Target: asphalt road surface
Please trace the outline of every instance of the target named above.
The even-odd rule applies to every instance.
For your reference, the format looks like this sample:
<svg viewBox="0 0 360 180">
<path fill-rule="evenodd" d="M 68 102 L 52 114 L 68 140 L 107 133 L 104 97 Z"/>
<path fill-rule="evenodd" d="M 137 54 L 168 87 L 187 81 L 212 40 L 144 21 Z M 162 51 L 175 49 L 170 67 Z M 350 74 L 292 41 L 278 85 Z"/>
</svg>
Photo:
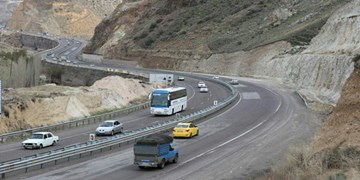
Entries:
<svg viewBox="0 0 360 180">
<path fill-rule="evenodd" d="M 28 150 L 24 149 L 21 145 L 21 141 L 7 143 L 1 144 L 0 149 L 0 163 L 5 161 L 32 155 L 39 153 L 61 148 L 78 143 L 83 143 L 88 141 L 89 134 L 94 133 L 96 128 L 99 124 L 94 124 L 92 125 L 88 125 L 59 132 L 54 134 L 60 136 L 60 142 L 55 146 L 40 149 Z M 199 89 L 197 87 L 198 80 L 191 78 L 186 78 L 186 81 L 176 82 L 178 86 L 183 86 L 187 88 L 188 94 L 188 106 L 186 110 L 180 113 L 182 115 L 186 115 L 205 108 L 213 104 L 213 100 L 220 100 L 225 98 L 230 95 L 230 91 L 224 87 L 216 83 L 210 82 L 206 82 L 209 88 L 209 93 L 199 93 Z M 148 126 L 158 122 L 169 120 L 174 118 L 174 116 L 155 116 L 150 114 L 150 109 L 145 109 L 128 115 L 116 118 L 121 122 L 124 123 L 124 130 L 132 130 Z"/>
<path fill-rule="evenodd" d="M 243 179 L 273 165 L 280 163 L 281 155 L 289 146 L 310 138 L 318 126 L 313 113 L 305 108 L 301 99 L 290 90 L 279 87 L 256 82 L 241 81 L 237 87 L 241 93 L 241 98 L 235 105 L 219 115 L 199 124 L 200 135 L 190 139 L 176 139 L 173 146 L 180 151 L 179 163 L 175 164 L 169 164 L 163 169 L 150 168 L 142 170 L 133 165 L 133 152 L 131 147 L 81 163 L 73 164 L 57 169 L 46 169 L 29 174 L 17 176 L 16 179 L 32 179 L 36 180 L 47 179 L 107 179 L 129 179 L 133 180 L 140 179 L 195 179 Z"/>
</svg>

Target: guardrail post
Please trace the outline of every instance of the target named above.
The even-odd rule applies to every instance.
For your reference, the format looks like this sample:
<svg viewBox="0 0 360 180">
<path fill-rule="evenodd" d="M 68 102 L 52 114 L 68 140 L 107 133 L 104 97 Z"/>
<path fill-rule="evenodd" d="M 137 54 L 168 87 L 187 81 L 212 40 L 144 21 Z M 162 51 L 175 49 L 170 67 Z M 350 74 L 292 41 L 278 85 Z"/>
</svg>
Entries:
<svg viewBox="0 0 360 180">
<path fill-rule="evenodd" d="M 5 177 L 5 173 L 2 173 L 2 176 L 1 176 L 3 180 Z"/>
</svg>

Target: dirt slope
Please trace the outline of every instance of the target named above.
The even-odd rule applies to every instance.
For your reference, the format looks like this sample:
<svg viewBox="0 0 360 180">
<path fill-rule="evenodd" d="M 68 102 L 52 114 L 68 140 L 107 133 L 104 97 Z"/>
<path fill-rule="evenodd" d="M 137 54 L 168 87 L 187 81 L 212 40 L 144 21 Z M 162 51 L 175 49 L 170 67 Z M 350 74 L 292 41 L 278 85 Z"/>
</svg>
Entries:
<svg viewBox="0 0 360 180">
<path fill-rule="evenodd" d="M 95 26 L 105 17 L 109 15 L 117 5 L 117 4 L 122 2 L 122 0 L 102 0 L 98 1 L 84 0 L 51 0 L 47 1 L 31 0 L 24 0 L 16 9 L 13 13 L 11 18 L 6 23 L 7 27 L 14 29 L 22 29 L 29 32 L 47 32 L 51 34 L 68 35 L 89 39 L 93 34 Z"/>
<path fill-rule="evenodd" d="M 139 82 L 139 80 L 125 79 L 118 76 L 111 76 L 95 82 L 91 87 L 81 87 L 77 88 L 62 86 L 57 86 L 52 84 L 29 88 L 23 88 L 4 90 L 3 99 L 3 117 L 0 122 L 0 133 L 23 129 L 65 121 L 91 115 L 99 112 L 103 112 L 121 108 L 127 106 L 132 101 L 146 97 L 151 90 L 150 86 Z"/>
</svg>

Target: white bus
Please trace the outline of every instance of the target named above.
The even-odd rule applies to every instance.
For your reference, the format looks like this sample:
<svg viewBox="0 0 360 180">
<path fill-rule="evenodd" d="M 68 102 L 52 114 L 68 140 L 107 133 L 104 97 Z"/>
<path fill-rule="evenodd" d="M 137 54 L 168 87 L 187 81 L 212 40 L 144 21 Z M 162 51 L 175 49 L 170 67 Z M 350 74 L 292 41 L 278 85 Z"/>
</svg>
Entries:
<svg viewBox="0 0 360 180">
<path fill-rule="evenodd" d="M 171 115 L 181 111 L 185 110 L 187 106 L 187 93 L 186 88 L 182 87 L 172 87 L 174 88 L 158 89 L 154 90 L 151 95 L 151 114 L 158 115 Z"/>
</svg>

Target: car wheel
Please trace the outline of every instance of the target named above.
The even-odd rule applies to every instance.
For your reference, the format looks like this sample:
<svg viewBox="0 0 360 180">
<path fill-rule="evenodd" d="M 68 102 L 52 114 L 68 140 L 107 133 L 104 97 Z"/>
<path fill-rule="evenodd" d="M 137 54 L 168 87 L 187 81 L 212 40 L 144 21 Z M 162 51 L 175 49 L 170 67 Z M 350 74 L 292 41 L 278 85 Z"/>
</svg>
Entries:
<svg viewBox="0 0 360 180">
<path fill-rule="evenodd" d="M 200 135 L 199 134 L 199 130 L 197 130 L 196 136 Z"/>
<path fill-rule="evenodd" d="M 163 169 L 165 166 L 165 160 L 164 158 L 158 166 L 159 169 Z"/>
<path fill-rule="evenodd" d="M 192 133 L 190 133 L 189 138 L 193 137 L 192 136 Z"/>
<path fill-rule="evenodd" d="M 114 131 L 112 131 L 111 134 L 112 137 L 114 135 Z"/>
<path fill-rule="evenodd" d="M 145 167 L 143 166 L 137 166 L 141 169 L 145 169 Z"/>
<path fill-rule="evenodd" d="M 57 142 L 55 141 L 53 141 L 52 146 L 55 146 Z"/>
<path fill-rule="evenodd" d="M 39 149 L 42 149 L 43 147 L 42 143 L 41 145 L 40 143 Z"/>
<path fill-rule="evenodd" d="M 183 111 L 183 107 L 182 105 L 181 111 Z"/>
<path fill-rule="evenodd" d="M 178 161 L 178 155 L 177 153 L 174 159 L 173 158 L 173 163 L 177 163 Z"/>
<path fill-rule="evenodd" d="M 123 126 L 120 131 L 120 133 L 123 133 Z"/>
<path fill-rule="evenodd" d="M 172 109 L 172 114 L 174 114 L 174 109 Z"/>
</svg>

